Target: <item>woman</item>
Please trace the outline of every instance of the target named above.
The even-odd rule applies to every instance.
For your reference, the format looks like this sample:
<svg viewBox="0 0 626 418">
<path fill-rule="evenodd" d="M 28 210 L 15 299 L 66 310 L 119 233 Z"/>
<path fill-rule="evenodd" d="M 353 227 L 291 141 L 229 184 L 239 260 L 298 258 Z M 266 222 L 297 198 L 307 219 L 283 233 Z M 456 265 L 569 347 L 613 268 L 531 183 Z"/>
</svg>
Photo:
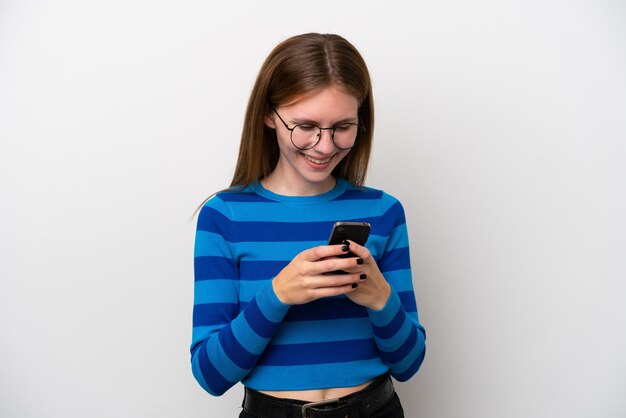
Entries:
<svg viewBox="0 0 626 418">
<path fill-rule="evenodd" d="M 240 380 L 246 388 L 241 417 L 268 418 L 292 417 L 400 417 L 404 415 L 389 375 L 402 382 L 416 373 L 425 355 L 425 332 L 418 319 L 411 278 L 407 232 L 402 206 L 396 199 L 379 190 L 363 187 L 371 146 L 373 126 L 373 106 L 370 77 L 362 57 L 350 43 L 338 35 L 305 34 L 289 38 L 274 49 L 263 64 L 252 91 L 245 118 L 237 165 L 231 187 L 207 200 L 199 213 L 195 246 L 195 293 L 193 322 L 192 371 L 203 389 L 218 397 Z M 367 221 L 373 227 L 366 247 L 347 240 L 340 245 L 326 245 L 334 221 Z M 350 253 L 355 257 L 338 257 Z"/>
</svg>

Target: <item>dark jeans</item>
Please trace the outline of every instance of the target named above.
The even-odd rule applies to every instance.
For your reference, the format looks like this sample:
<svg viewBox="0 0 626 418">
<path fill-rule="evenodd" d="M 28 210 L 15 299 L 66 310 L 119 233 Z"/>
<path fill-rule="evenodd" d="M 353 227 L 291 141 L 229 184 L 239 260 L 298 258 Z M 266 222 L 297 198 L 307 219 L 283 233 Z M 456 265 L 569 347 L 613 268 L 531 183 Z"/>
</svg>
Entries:
<svg viewBox="0 0 626 418">
<path fill-rule="evenodd" d="M 380 409 L 374 413 L 370 414 L 360 415 L 356 416 L 350 415 L 349 418 L 404 418 L 404 414 L 402 406 L 397 394 L 396 392 L 389 401 L 389 402 Z M 238 418 L 258 418 L 255 416 L 250 414 L 243 410 L 242 410 Z M 302 418 L 300 417 L 286 417 L 272 417 L 275 418 Z"/>
</svg>

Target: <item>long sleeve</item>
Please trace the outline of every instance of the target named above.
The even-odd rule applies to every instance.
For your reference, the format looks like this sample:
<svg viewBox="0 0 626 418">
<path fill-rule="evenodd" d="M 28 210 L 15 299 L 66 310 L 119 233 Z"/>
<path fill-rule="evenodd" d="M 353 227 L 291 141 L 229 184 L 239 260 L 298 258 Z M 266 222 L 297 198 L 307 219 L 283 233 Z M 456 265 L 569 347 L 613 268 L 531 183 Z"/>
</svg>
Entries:
<svg viewBox="0 0 626 418">
<path fill-rule="evenodd" d="M 239 298 L 239 269 L 238 258 L 232 238 L 230 217 L 227 204 L 216 195 L 203 207 L 199 215 L 196 233 L 194 257 L 194 292 L 193 331 L 191 349 L 192 372 L 199 384 L 212 395 L 219 396 L 247 375 L 256 365 L 272 337 L 278 328 L 289 308 L 278 299 L 274 292 L 270 281 L 261 288 L 250 302 L 240 309 Z"/>
<path fill-rule="evenodd" d="M 386 247 L 378 262 L 379 269 L 390 284 L 392 289 L 390 296 L 385 306 L 379 311 L 367 309 L 374 333 L 375 342 L 379 349 L 382 361 L 388 366 L 393 377 L 400 381 L 406 381 L 417 372 L 425 356 L 425 329 L 419 322 L 412 282 L 408 237 L 404 211 L 399 201 L 389 197 L 383 200 L 383 214 L 381 218 L 386 221 L 378 232 L 388 236 Z"/>
</svg>

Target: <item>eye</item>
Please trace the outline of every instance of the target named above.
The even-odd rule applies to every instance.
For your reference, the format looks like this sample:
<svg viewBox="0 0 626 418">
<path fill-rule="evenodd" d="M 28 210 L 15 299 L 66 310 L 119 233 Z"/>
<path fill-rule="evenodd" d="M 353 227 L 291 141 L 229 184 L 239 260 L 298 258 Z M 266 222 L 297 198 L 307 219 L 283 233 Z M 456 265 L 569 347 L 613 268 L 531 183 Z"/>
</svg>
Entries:
<svg viewBox="0 0 626 418">
<path fill-rule="evenodd" d="M 304 132 L 314 132 L 319 129 L 316 125 L 308 124 L 301 124 L 303 125 L 298 125 L 297 128 L 302 130 Z"/>
<path fill-rule="evenodd" d="M 334 128 L 336 132 L 348 131 L 349 130 L 354 128 L 354 125 L 352 124 L 341 124 L 343 125 L 339 125 Z"/>
</svg>

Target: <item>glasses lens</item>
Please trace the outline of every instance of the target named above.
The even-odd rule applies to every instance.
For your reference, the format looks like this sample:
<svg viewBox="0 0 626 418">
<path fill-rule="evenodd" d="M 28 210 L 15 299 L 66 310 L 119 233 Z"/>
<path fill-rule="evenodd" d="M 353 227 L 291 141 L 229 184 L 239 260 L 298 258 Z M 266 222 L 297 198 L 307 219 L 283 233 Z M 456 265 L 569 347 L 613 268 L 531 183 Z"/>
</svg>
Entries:
<svg viewBox="0 0 626 418">
<path fill-rule="evenodd" d="M 357 136 L 358 130 L 358 125 L 350 123 L 346 124 L 339 125 L 335 127 L 334 135 L 333 139 L 336 147 L 342 149 L 346 149 L 351 148 L 354 144 Z"/>
<path fill-rule="evenodd" d="M 320 131 L 318 127 L 314 125 L 297 125 L 292 132 L 292 141 L 294 145 L 298 148 L 303 149 L 308 149 L 314 147 L 317 142 L 318 142 L 319 138 Z"/>
<path fill-rule="evenodd" d="M 309 149 L 314 147 L 319 141 L 321 132 L 319 127 L 312 125 L 297 125 L 292 132 L 292 141 L 295 146 L 300 149 Z M 336 147 L 342 149 L 349 149 L 354 145 L 358 131 L 358 125 L 349 123 L 351 124 L 343 124 L 335 127 L 333 141 Z"/>
</svg>

